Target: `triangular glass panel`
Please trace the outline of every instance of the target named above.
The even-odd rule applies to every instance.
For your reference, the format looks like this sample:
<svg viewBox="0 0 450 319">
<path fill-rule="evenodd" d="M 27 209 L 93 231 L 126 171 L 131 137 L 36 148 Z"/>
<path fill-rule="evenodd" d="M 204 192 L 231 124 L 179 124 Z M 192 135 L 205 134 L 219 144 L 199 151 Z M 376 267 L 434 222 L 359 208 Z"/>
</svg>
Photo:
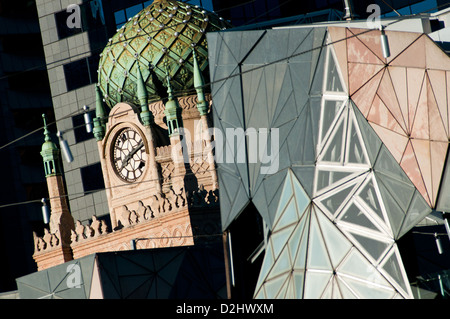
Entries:
<svg viewBox="0 0 450 319">
<path fill-rule="evenodd" d="M 321 119 L 320 128 L 321 133 L 320 134 L 320 144 L 322 145 L 325 141 L 327 136 L 334 126 L 333 124 L 337 121 L 338 116 L 341 112 L 344 102 L 343 100 L 332 100 L 324 99 L 322 103 Z"/>
<path fill-rule="evenodd" d="M 306 258 L 309 245 L 309 230 L 310 222 L 309 224 L 310 216 L 310 208 L 308 208 L 308 213 L 301 220 L 294 233 L 292 237 L 294 240 L 298 236 L 297 232 L 301 233 L 301 239 L 298 245 L 297 250 L 294 255 L 294 248 L 291 244 L 290 247 L 292 253 L 295 257 L 293 268 L 296 270 L 302 270 L 306 269 Z"/>
<path fill-rule="evenodd" d="M 401 231 L 399 231 L 397 238 L 400 238 L 415 226 L 426 216 L 432 212 L 432 209 L 428 205 L 421 194 L 416 190 L 415 190 L 413 198 L 406 214 L 406 217 L 401 227 Z"/>
<path fill-rule="evenodd" d="M 256 286 L 256 290 L 260 289 L 259 288 L 266 280 L 274 263 L 275 258 L 274 260 L 273 252 L 272 243 L 269 241 L 267 245 L 266 250 L 261 268 L 259 274 Z"/>
<path fill-rule="evenodd" d="M 327 50 L 325 48 L 321 48 L 321 49 L 317 49 L 314 51 L 318 51 L 320 50 L 320 54 L 318 57 L 318 59 L 314 70 L 312 67 L 311 71 L 315 73 L 314 74 L 311 78 L 312 78 L 310 91 L 310 95 L 321 95 L 323 91 L 324 68 L 325 64 L 325 59 Z M 314 63 L 317 61 L 311 61 Z"/>
<path fill-rule="evenodd" d="M 317 219 L 319 223 L 327 249 L 327 251 L 330 257 L 333 268 L 336 268 L 352 247 L 352 244 L 348 240 L 334 224 L 317 208 L 315 208 Z"/>
<path fill-rule="evenodd" d="M 320 167 L 316 170 L 316 174 L 315 189 L 314 196 L 318 196 L 326 191 L 336 187 L 343 184 L 364 174 L 364 172 L 356 172 L 353 170 L 344 169 L 340 170 L 326 170 Z"/>
<path fill-rule="evenodd" d="M 275 258 L 275 260 L 287 243 L 290 236 L 293 230 L 294 230 L 295 224 L 294 224 L 279 230 L 274 230 L 269 239 L 272 243 L 273 250 Z"/>
<path fill-rule="evenodd" d="M 286 205 L 287 205 L 293 194 L 292 184 L 291 175 L 290 171 L 288 169 L 288 173 L 286 175 L 281 195 L 278 206 L 277 211 L 278 212 L 282 211 Z"/>
<path fill-rule="evenodd" d="M 291 151 L 291 163 L 298 165 L 311 165 L 315 163 L 316 156 L 315 151 L 316 144 L 314 138 L 313 126 L 311 121 L 310 110 L 309 105 L 304 108 L 304 109 L 296 123 L 296 124 L 293 130 L 297 134 L 291 134 L 288 138 L 289 148 Z"/>
<path fill-rule="evenodd" d="M 298 221 L 298 217 L 297 208 L 295 200 L 292 197 L 291 199 L 282 211 L 278 212 L 276 217 L 274 221 L 274 224 L 273 229 L 277 231 L 282 228 L 297 222 Z"/>
<path fill-rule="evenodd" d="M 378 285 L 374 285 L 369 282 L 356 280 L 348 277 L 342 278 L 341 276 L 341 280 L 345 281 L 346 284 L 350 287 L 352 291 L 355 291 L 359 298 L 364 299 L 391 299 L 395 294 L 395 290 L 391 287 L 383 287 Z"/>
<path fill-rule="evenodd" d="M 300 272 L 294 271 L 293 276 L 295 292 L 295 296 L 297 299 L 301 299 L 303 298 L 304 288 L 304 272 Z"/>
<path fill-rule="evenodd" d="M 379 183 L 379 189 L 384 202 L 387 214 L 391 228 L 394 238 L 398 238 L 398 233 L 405 217 L 405 213 L 398 204 L 392 196 L 391 191 L 387 190 L 383 183 Z"/>
<path fill-rule="evenodd" d="M 340 289 L 341 291 L 339 282 L 338 284 L 338 280 L 337 276 L 334 276 L 332 280 L 332 284 L 331 289 L 332 287 L 331 299 L 343 299 Z"/>
<path fill-rule="evenodd" d="M 275 111 L 271 125 L 271 127 L 279 127 L 288 122 L 293 120 L 297 114 L 297 110 L 296 101 L 292 92 L 288 92 L 284 92 L 283 100 L 280 99 L 278 102 L 277 108 Z M 293 90 L 292 86 L 290 86 L 290 90 Z M 287 91 L 287 87 L 283 90 Z"/>
<path fill-rule="evenodd" d="M 392 243 L 387 242 L 375 239 L 376 238 L 370 238 L 366 236 L 352 232 L 351 235 L 369 254 L 377 264 L 381 257 L 383 257 L 385 252 L 391 247 Z"/>
<path fill-rule="evenodd" d="M 380 139 L 376 133 L 361 113 L 357 106 L 351 100 L 350 102 L 351 108 L 354 115 L 358 123 L 359 128 L 362 136 L 362 141 L 363 141 L 369 157 L 370 162 L 372 165 L 374 164 L 380 149 L 382 143 Z"/>
<path fill-rule="evenodd" d="M 415 187 L 411 184 L 405 183 L 394 178 L 390 178 L 389 176 L 383 174 L 379 174 L 375 173 L 378 183 L 382 183 L 386 187 L 390 193 L 396 200 L 399 205 L 403 210 L 407 210 L 410 205 L 410 203 L 415 191 Z"/>
<path fill-rule="evenodd" d="M 280 276 L 278 277 L 270 280 L 264 283 L 264 288 L 266 296 L 266 298 L 273 299 L 276 297 L 283 284 L 286 279 L 286 276 Z"/>
<path fill-rule="evenodd" d="M 268 277 L 273 278 L 277 277 L 282 274 L 286 274 L 289 275 L 292 269 L 288 250 L 284 249 L 278 258 L 275 262 L 273 267 L 272 268 Z"/>
<path fill-rule="evenodd" d="M 379 193 L 378 188 L 375 183 L 374 179 L 371 174 L 371 176 L 357 194 L 358 196 L 369 209 L 379 218 L 382 224 L 386 225 L 386 228 L 389 228 L 389 222 L 385 214 L 385 210 L 382 204 L 381 200 L 381 196 Z"/>
<path fill-rule="evenodd" d="M 336 188 L 336 190 L 330 191 L 319 197 L 315 199 L 315 202 L 319 204 L 325 208 L 331 219 L 332 219 L 340 213 L 342 207 L 346 204 L 349 199 L 349 197 L 353 192 L 353 191 L 359 183 L 356 183 L 352 181 Z"/>
<path fill-rule="evenodd" d="M 290 275 L 283 284 L 283 285 L 280 289 L 276 297 L 278 299 L 286 299 L 285 297 L 288 289 L 290 280 L 289 281 Z"/>
<path fill-rule="evenodd" d="M 314 214 L 312 209 L 310 231 L 309 238 L 308 253 L 307 268 L 309 269 L 332 270 L 332 266 L 328 255 L 328 251 L 322 235 L 322 233 L 317 220 L 316 214 Z"/>
<path fill-rule="evenodd" d="M 328 62 L 326 86 L 326 91 L 339 92 L 344 92 L 343 86 L 340 77 L 338 68 L 334 58 L 334 55 L 331 48 L 328 51 Z"/>
<path fill-rule="evenodd" d="M 306 220 L 309 220 L 307 214 L 305 214 L 300 221 L 296 226 L 293 232 L 288 241 L 288 246 L 290 253 L 291 258 L 294 262 L 295 263 L 298 251 L 302 244 L 302 238 L 304 238 L 305 224 Z M 305 252 L 299 252 L 305 254 L 306 250 Z M 298 266 L 294 264 L 294 267 Z M 304 268 L 304 265 L 301 267 Z"/>
<path fill-rule="evenodd" d="M 314 178 L 315 172 L 315 166 L 311 165 L 303 166 L 291 166 L 291 170 L 292 170 L 296 177 L 300 182 L 303 187 L 304 190 L 309 197 L 312 197 L 313 193 Z"/>
<path fill-rule="evenodd" d="M 321 297 L 321 299 L 331 299 L 332 297 L 332 287 L 333 283 L 332 285 L 333 278 L 328 284 L 323 293 Z"/>
<path fill-rule="evenodd" d="M 305 276 L 304 299 L 318 299 L 322 297 L 324 291 L 332 277 L 332 272 L 316 272 L 307 270 Z"/>
<path fill-rule="evenodd" d="M 355 204 L 353 201 L 348 207 L 344 209 L 343 213 L 339 216 L 339 220 L 348 223 L 369 229 L 373 231 L 380 232 L 379 228 L 367 217 L 366 212 Z"/>
<path fill-rule="evenodd" d="M 342 276 L 336 276 L 340 291 L 341 294 L 343 299 L 355 299 L 357 298 L 354 293 L 350 290 L 348 286 L 343 280 L 344 277 Z"/>
<path fill-rule="evenodd" d="M 355 118 L 352 111 L 350 111 L 349 120 L 348 126 L 349 126 L 348 130 L 347 139 L 347 153 L 345 162 L 355 164 L 364 164 L 368 165 L 369 163 L 366 149 L 360 132 Z"/>
<path fill-rule="evenodd" d="M 338 276 L 341 274 L 345 274 L 346 276 L 350 276 L 365 280 L 377 272 L 374 266 L 369 262 L 367 258 L 362 255 L 357 249 L 353 249 L 337 269 L 338 278 L 343 276 Z"/>
<path fill-rule="evenodd" d="M 289 281 L 288 279 L 286 294 L 284 298 L 287 299 L 295 299 L 295 280 L 294 282 L 293 277 L 291 274 Z"/>
<path fill-rule="evenodd" d="M 401 288 L 404 292 L 408 292 L 407 282 L 405 282 L 405 278 L 406 274 L 404 274 L 403 265 L 400 258 L 397 254 L 397 250 L 394 246 L 389 257 L 387 257 L 383 263 L 382 268 Z"/>
<path fill-rule="evenodd" d="M 319 161 L 321 161 L 342 164 L 344 159 L 343 153 L 344 149 L 344 142 L 346 121 L 346 117 L 342 117 L 338 123 L 336 128 L 332 133 L 324 148 L 319 156 Z"/>
<path fill-rule="evenodd" d="M 308 196 L 292 171 L 289 172 L 290 176 L 291 174 L 291 178 L 294 188 L 294 194 L 297 205 L 297 210 L 299 215 L 298 217 L 300 218 L 304 211 L 308 206 L 310 202 L 310 198 Z"/>
<path fill-rule="evenodd" d="M 393 178 L 397 178 L 397 179 L 406 183 L 411 183 L 409 178 L 392 155 L 385 145 L 382 145 L 377 159 L 373 168 L 375 172 L 382 173 Z"/>
</svg>

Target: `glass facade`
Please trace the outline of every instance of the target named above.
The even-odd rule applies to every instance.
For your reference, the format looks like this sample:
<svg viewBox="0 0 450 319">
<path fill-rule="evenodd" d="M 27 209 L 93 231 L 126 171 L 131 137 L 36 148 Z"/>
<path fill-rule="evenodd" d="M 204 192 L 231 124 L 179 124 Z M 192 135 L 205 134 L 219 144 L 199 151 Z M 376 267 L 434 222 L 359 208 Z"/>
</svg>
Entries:
<svg viewBox="0 0 450 319">
<path fill-rule="evenodd" d="M 443 161 L 429 158 L 429 146 L 439 141 L 426 139 L 446 135 L 447 102 L 442 100 L 439 108 L 431 92 L 439 89 L 438 81 L 432 80 L 450 70 L 448 60 L 432 41 L 422 42 L 417 34 L 389 33 L 392 56 L 386 60 L 382 55 L 378 31 L 331 28 L 302 28 L 241 32 L 228 32 L 208 35 L 210 59 L 217 66 L 213 70 L 214 125 L 223 131 L 229 128 L 279 129 L 278 168 L 273 174 L 261 174 L 262 161 L 243 163 L 237 160 L 218 164 L 222 225 L 226 232 L 249 203 L 253 203 L 270 231 L 265 242 L 265 253 L 254 293 L 255 298 L 408 298 L 413 296 L 397 242 L 403 236 L 432 211 L 436 204 L 437 184 L 443 174 Z M 424 115 L 408 121 L 410 136 L 422 135 L 410 141 L 417 151 L 408 153 L 407 142 L 401 144 L 393 137 L 400 135 L 404 117 L 406 94 L 414 94 L 416 98 L 409 111 Z M 406 162 L 412 155 L 420 169 L 420 180 L 430 187 L 422 187 Z M 433 128 L 417 124 L 430 117 L 437 119 Z M 244 145 L 249 159 L 254 148 L 248 139 Z M 421 90 L 430 94 L 420 102 Z M 405 145 L 399 158 L 395 148 Z M 405 87 L 421 86 L 407 93 Z M 417 59 L 418 52 L 424 52 L 423 59 Z M 267 54 L 269 47 L 280 48 Z M 441 57 L 440 64 L 430 57 Z M 435 117 L 433 112 L 439 109 L 441 115 Z M 418 63 L 428 68 L 419 71 Z M 384 112 L 383 104 L 389 108 L 389 113 Z M 396 118 L 395 122 L 387 116 Z"/>
</svg>

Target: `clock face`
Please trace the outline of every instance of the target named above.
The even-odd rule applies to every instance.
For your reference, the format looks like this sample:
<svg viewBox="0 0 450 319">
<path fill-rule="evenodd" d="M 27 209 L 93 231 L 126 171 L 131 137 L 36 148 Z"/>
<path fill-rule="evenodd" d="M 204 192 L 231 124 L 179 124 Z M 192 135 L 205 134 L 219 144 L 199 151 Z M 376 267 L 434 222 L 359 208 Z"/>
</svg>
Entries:
<svg viewBox="0 0 450 319">
<path fill-rule="evenodd" d="M 117 134 L 113 142 L 112 157 L 115 171 L 120 178 L 128 182 L 134 182 L 140 177 L 141 177 L 144 171 L 147 159 L 147 154 L 145 150 L 144 142 L 140 134 L 135 130 L 131 128 L 125 128 Z"/>
</svg>

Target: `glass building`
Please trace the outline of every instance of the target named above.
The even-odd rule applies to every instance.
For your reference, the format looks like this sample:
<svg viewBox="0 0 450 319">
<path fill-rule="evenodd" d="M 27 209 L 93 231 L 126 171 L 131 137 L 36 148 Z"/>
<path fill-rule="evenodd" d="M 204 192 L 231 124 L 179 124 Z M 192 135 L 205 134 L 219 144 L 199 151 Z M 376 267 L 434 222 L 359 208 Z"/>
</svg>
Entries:
<svg viewBox="0 0 450 319">
<path fill-rule="evenodd" d="M 218 162 L 222 227 L 229 235 L 230 252 L 235 258 L 252 260 L 246 265 L 231 264 L 238 282 L 246 271 L 260 274 L 241 289 L 235 288 L 235 294 L 264 298 L 412 298 L 413 295 L 397 242 L 434 210 L 448 211 L 447 199 L 448 105 L 446 80 L 450 70 L 450 59 L 431 39 L 422 33 L 384 31 L 389 41 L 390 54 L 385 54 L 382 44 L 383 38 L 380 30 L 352 28 L 351 24 L 326 27 L 290 27 L 259 31 L 225 31 L 208 35 L 212 83 L 214 123 L 218 132 L 245 130 L 246 134 L 237 136 L 216 152 L 227 158 Z M 262 216 L 261 229 L 252 232 L 243 225 L 241 216 L 249 210 Z M 248 254 L 233 250 L 249 241 L 240 237 L 244 231 L 248 237 L 259 238 Z"/>
</svg>

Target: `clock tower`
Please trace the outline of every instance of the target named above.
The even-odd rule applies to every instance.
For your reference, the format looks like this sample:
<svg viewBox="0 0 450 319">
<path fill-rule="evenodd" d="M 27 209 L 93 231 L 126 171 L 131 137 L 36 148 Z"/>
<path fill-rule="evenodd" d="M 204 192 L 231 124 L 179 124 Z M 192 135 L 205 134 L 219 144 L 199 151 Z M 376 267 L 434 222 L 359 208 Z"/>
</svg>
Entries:
<svg viewBox="0 0 450 319">
<path fill-rule="evenodd" d="M 193 245 L 200 241 L 213 241 L 222 239 L 218 199 L 218 186 L 209 133 L 211 100 L 205 80 L 209 79 L 206 33 L 226 28 L 229 24 L 213 13 L 174 0 L 155 0 L 152 4 L 131 19 L 110 39 L 100 56 L 96 89 L 96 103 L 93 133 L 96 138 L 108 202 L 110 225 L 102 218 L 95 216 L 89 221 L 75 221 L 70 228 L 70 247 L 73 260 L 98 252 Z"/>
</svg>

